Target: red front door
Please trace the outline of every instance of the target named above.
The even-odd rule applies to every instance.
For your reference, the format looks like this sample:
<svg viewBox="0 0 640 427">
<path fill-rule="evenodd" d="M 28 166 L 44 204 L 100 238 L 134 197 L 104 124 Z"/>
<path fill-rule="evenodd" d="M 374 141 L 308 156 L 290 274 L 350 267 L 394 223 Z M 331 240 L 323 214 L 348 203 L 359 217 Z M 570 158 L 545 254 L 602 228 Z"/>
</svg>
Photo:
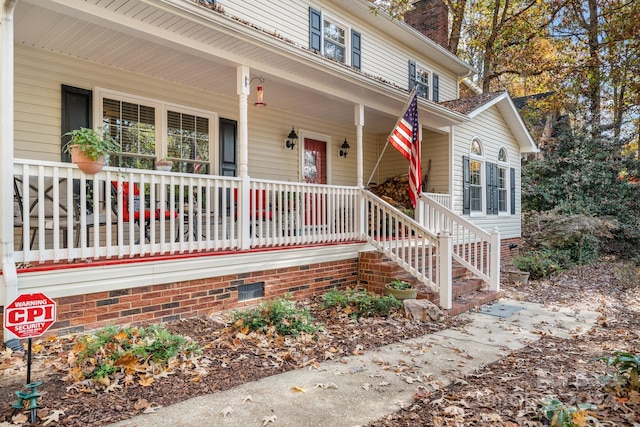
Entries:
<svg viewBox="0 0 640 427">
<path fill-rule="evenodd" d="M 304 182 L 308 183 L 323 184 L 327 184 L 327 179 L 326 162 L 327 158 L 326 151 L 326 142 L 307 138 L 304 138 L 304 161 L 303 166 Z"/>
</svg>

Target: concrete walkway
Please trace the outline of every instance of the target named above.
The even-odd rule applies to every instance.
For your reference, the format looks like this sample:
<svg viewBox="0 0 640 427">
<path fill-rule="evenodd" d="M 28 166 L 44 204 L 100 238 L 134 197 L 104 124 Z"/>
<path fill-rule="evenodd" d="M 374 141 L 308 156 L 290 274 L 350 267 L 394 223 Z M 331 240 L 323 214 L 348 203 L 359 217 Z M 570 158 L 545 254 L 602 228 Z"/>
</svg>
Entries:
<svg viewBox="0 0 640 427">
<path fill-rule="evenodd" d="M 360 355 L 322 363 L 319 368 L 295 370 L 250 383 L 222 392 L 198 397 L 112 425 L 136 427 L 177 426 L 230 426 L 247 427 L 260 426 L 289 427 L 314 426 L 351 427 L 363 425 L 383 417 L 412 402 L 418 386 L 433 390 L 450 383 L 484 365 L 494 362 L 503 356 L 540 338 L 540 332 L 565 338 L 588 331 L 595 322 L 598 314 L 593 312 L 581 312 L 577 315 L 566 308 L 546 307 L 538 304 L 516 301 L 502 300 L 498 303 L 510 307 L 523 307 L 508 318 L 503 318 L 478 312 L 462 314 L 458 317 L 471 319 L 471 323 L 462 328 L 454 328 L 388 346 Z"/>
</svg>

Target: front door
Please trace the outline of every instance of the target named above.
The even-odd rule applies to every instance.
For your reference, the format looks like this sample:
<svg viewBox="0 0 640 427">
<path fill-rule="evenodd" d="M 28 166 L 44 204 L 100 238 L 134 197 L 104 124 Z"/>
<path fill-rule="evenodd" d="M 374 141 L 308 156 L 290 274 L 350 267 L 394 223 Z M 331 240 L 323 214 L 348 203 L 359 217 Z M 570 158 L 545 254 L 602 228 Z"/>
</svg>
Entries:
<svg viewBox="0 0 640 427">
<path fill-rule="evenodd" d="M 304 162 L 303 166 L 304 182 L 318 184 L 327 184 L 327 167 L 326 142 L 308 138 L 304 138 Z"/>
<path fill-rule="evenodd" d="M 327 167 L 326 142 L 307 138 L 304 138 L 304 182 L 316 184 L 327 184 Z M 306 194 L 304 199 L 305 204 L 304 221 L 305 225 L 316 225 L 323 224 L 326 217 L 323 211 L 323 200 L 321 194 Z"/>
</svg>

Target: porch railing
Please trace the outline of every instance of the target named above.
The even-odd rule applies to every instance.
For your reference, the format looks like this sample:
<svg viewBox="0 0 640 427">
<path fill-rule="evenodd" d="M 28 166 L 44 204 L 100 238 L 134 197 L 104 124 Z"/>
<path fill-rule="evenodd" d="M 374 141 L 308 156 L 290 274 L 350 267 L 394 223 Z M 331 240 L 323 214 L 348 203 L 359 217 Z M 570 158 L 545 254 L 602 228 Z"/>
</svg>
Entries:
<svg viewBox="0 0 640 427">
<path fill-rule="evenodd" d="M 452 209 L 452 199 L 451 195 L 447 194 L 439 193 L 423 193 L 423 195 L 440 204 L 450 210 Z"/>
<path fill-rule="evenodd" d="M 367 214 L 365 221 L 365 233 L 367 241 L 435 292 L 440 295 L 440 305 L 447 310 L 452 307 L 451 253 L 450 237 L 446 235 L 437 235 L 370 192 L 364 191 L 363 196 Z"/>
<path fill-rule="evenodd" d="M 420 197 L 416 219 L 428 229 L 437 234 L 449 233 L 452 238 L 452 255 L 454 260 L 488 283 L 491 291 L 498 291 L 500 278 L 500 236 L 497 229 L 489 233 L 456 214 L 437 200 L 432 200 L 431 195 L 424 194 Z"/>
<path fill-rule="evenodd" d="M 333 241 L 354 241 L 360 238 L 356 221 L 359 191 L 356 187 L 323 186 L 217 176 L 106 167 L 96 175 L 86 175 L 71 164 L 20 159 L 14 159 L 14 259 L 21 263 L 68 262 L 72 260 L 179 254 L 208 251 L 238 250 L 246 248 L 309 244 Z"/>
</svg>

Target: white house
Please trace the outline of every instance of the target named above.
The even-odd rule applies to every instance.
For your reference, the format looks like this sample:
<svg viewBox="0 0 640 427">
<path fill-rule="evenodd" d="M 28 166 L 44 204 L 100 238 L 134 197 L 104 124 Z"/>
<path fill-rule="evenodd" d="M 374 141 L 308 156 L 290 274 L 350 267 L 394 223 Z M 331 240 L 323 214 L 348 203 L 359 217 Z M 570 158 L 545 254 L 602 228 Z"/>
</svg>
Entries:
<svg viewBox="0 0 640 427">
<path fill-rule="evenodd" d="M 367 0 L 292 0 L 285 2 L 229 0 L 0 0 L 2 14 L 0 42 L 0 143 L 2 207 L 0 232 L 2 265 L 0 304 L 5 306 L 19 294 L 42 292 L 58 302 L 57 332 L 88 330 L 111 323 L 162 321 L 240 306 L 290 292 L 297 297 L 363 282 L 380 291 L 375 274 L 367 278 L 360 258 L 370 252 L 381 252 L 438 295 L 442 308 L 452 308 L 452 262 L 457 262 L 498 291 L 500 250 L 520 237 L 520 155 L 537 149 L 506 92 L 459 100 L 459 82 L 476 71 L 416 29 L 371 8 Z M 423 165 L 431 164 L 428 181 L 413 221 L 364 189 L 370 176 L 377 182 L 408 171 L 408 163 L 392 146 L 378 159 L 411 91 L 417 84 Z M 92 176 L 80 171 L 64 151 L 64 133 L 79 127 L 103 128 L 121 143 L 121 151 L 110 154 L 106 168 Z M 165 156 L 173 161 L 172 171 L 155 171 L 155 162 Z"/>
</svg>

